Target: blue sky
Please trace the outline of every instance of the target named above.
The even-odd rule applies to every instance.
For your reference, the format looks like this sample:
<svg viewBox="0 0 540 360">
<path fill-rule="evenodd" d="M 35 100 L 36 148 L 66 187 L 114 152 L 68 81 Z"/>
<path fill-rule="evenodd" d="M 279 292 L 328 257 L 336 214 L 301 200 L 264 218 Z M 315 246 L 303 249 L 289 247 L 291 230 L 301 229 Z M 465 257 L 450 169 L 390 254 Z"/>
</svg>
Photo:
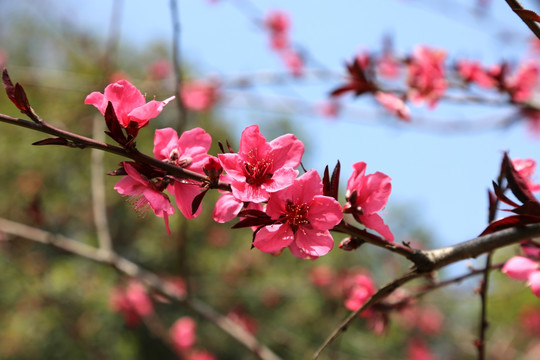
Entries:
<svg viewBox="0 0 540 360">
<path fill-rule="evenodd" d="M 355 161 L 366 161 L 370 172 L 381 171 L 392 177 L 393 191 L 388 206 L 410 204 L 434 233 L 439 245 L 448 245 L 474 237 L 486 226 L 487 208 L 487 190 L 496 175 L 503 151 L 509 151 L 512 157 L 532 158 L 540 162 L 540 140 L 530 136 L 523 125 L 501 130 L 492 130 L 479 133 L 451 134 L 422 130 L 414 126 L 404 126 L 392 118 L 378 117 L 374 119 L 371 102 L 348 99 L 348 104 L 367 110 L 346 114 L 333 122 L 310 114 L 292 117 L 293 122 L 313 149 L 312 163 L 304 165 L 322 170 L 325 164 L 333 165 L 339 158 L 343 169 L 343 186 Z M 386 34 L 393 36 L 396 52 L 402 56 L 419 44 L 448 50 L 448 58 L 469 57 L 491 65 L 503 59 L 517 61 L 526 54 L 529 31 L 503 2 L 492 3 L 487 17 L 476 17 L 470 10 L 472 1 L 462 1 L 392 0 L 382 1 L 322 0 L 282 1 L 252 0 L 262 15 L 270 9 L 284 9 L 292 15 L 292 41 L 303 45 L 326 69 L 341 70 L 344 62 L 361 50 L 379 50 L 382 37 Z M 254 24 L 241 5 L 243 0 L 221 0 L 214 4 L 204 0 L 179 1 L 182 29 L 182 55 L 188 63 L 196 65 L 196 72 L 203 76 L 210 73 L 225 75 L 256 72 L 261 70 L 284 71 L 280 59 L 269 50 L 267 38 Z M 125 0 L 122 20 L 121 41 L 143 47 L 157 41 L 171 42 L 171 19 L 168 0 L 153 1 Z M 88 30 L 105 36 L 112 6 L 111 0 L 81 1 L 57 1 L 58 10 Z M 257 94 L 298 98 L 315 103 L 324 99 L 328 92 L 340 83 L 333 80 L 326 83 L 266 88 L 257 88 Z M 433 113 L 413 107 L 413 114 L 459 120 L 478 117 L 487 120 L 500 116 L 502 110 L 473 107 L 440 107 Z M 270 121 L 276 114 L 227 108 L 226 104 L 219 109 L 239 135 L 242 128 L 254 122 Z"/>
</svg>

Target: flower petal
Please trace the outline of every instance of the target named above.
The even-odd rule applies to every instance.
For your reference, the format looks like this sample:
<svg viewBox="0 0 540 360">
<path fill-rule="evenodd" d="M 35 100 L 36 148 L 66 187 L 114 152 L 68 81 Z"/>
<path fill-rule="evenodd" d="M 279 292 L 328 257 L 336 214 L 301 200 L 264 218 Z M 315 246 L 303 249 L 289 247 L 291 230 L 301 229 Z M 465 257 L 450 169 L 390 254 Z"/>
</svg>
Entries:
<svg viewBox="0 0 540 360">
<path fill-rule="evenodd" d="M 159 160 L 168 160 L 172 150 L 177 147 L 178 141 L 178 137 L 177 133 L 174 129 L 170 128 L 164 128 L 155 130 L 154 143 L 153 155 Z"/>
<path fill-rule="evenodd" d="M 298 171 L 291 168 L 279 168 L 272 176 L 272 178 L 268 180 L 260 186 L 269 192 L 275 192 L 283 189 L 291 185 L 294 181 L 298 174 Z"/>
<path fill-rule="evenodd" d="M 256 248 L 264 252 L 269 253 L 277 252 L 288 246 L 292 243 L 294 239 L 294 235 L 290 227 L 286 225 L 277 224 L 279 225 L 272 225 L 264 227 L 258 231 L 255 237 L 253 244 Z"/>
<path fill-rule="evenodd" d="M 511 278 L 519 280 L 527 280 L 532 273 L 538 269 L 538 265 L 537 262 L 528 258 L 520 256 L 513 257 L 505 263 L 501 271 Z"/>
<path fill-rule="evenodd" d="M 528 279 L 528 286 L 530 286 L 534 294 L 538 297 L 540 297 L 540 271 L 538 270 L 530 274 L 529 278 Z"/>
<path fill-rule="evenodd" d="M 295 245 L 304 253 L 311 257 L 317 257 L 325 255 L 332 249 L 334 245 L 334 241 L 328 230 L 321 231 L 308 227 L 302 227 L 296 232 L 295 237 Z"/>
<path fill-rule="evenodd" d="M 157 117 L 162 111 L 165 105 L 175 97 L 173 96 L 163 101 L 159 101 L 153 100 L 141 106 L 135 108 L 128 113 L 128 118 L 130 122 L 135 121 L 138 125 L 139 128 L 143 127 L 147 125 L 150 119 Z"/>
<path fill-rule="evenodd" d="M 308 220 L 314 229 L 323 230 L 327 230 L 332 228 L 342 220 L 343 214 L 341 205 L 333 198 L 321 195 L 316 195 L 313 199 L 309 206 Z"/>
<path fill-rule="evenodd" d="M 375 214 L 371 214 L 359 216 L 363 225 L 370 229 L 374 230 L 386 239 L 387 241 L 392 242 L 394 241 L 394 236 L 387 225 L 385 224 L 383 220 L 378 214 L 374 213 Z"/>
<path fill-rule="evenodd" d="M 213 218 L 216 222 L 220 223 L 224 223 L 229 221 L 235 218 L 243 207 L 243 202 L 237 199 L 231 194 L 223 194 L 218 200 L 215 205 L 213 213 Z"/>
<path fill-rule="evenodd" d="M 299 165 L 304 152 L 304 144 L 292 134 L 286 134 L 275 139 L 269 143 L 271 150 L 274 168 L 288 167 L 295 168 Z"/>
<path fill-rule="evenodd" d="M 202 210 L 202 206 L 200 206 L 195 213 L 192 213 L 192 204 L 195 197 L 201 193 L 201 186 L 197 183 L 187 183 L 180 181 L 175 181 L 174 184 L 169 186 L 169 189 L 172 185 L 175 196 L 176 202 L 179 209 L 184 216 L 188 219 L 192 219 L 198 216 Z"/>
</svg>

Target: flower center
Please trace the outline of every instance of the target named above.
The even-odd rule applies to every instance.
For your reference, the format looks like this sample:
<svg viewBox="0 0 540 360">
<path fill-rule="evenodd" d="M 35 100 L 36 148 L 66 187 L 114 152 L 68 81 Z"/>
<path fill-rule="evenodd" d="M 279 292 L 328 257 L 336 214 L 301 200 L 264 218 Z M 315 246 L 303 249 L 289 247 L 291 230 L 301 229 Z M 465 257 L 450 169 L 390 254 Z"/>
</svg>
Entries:
<svg viewBox="0 0 540 360">
<path fill-rule="evenodd" d="M 284 222 L 288 224 L 295 233 L 298 229 L 301 224 L 302 225 L 309 224 L 309 220 L 307 218 L 308 212 L 310 207 L 307 203 L 296 204 L 290 201 L 289 200 L 286 206 L 286 210 L 284 216 L 285 217 Z"/>
<path fill-rule="evenodd" d="M 248 161 L 245 161 L 244 163 L 246 178 L 246 182 L 251 185 L 260 186 L 268 180 L 272 178 L 273 174 L 271 172 L 273 163 L 272 159 L 264 158 L 260 158 L 250 151 L 248 155 Z"/>
</svg>

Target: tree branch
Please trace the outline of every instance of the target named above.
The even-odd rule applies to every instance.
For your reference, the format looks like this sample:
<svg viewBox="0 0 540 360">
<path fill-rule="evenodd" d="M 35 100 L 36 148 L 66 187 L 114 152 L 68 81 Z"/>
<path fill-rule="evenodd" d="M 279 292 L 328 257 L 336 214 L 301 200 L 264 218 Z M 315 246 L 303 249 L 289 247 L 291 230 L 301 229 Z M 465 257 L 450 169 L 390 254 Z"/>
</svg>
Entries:
<svg viewBox="0 0 540 360">
<path fill-rule="evenodd" d="M 510 7 L 520 18 L 529 28 L 536 36 L 539 40 L 540 38 L 540 26 L 535 21 L 525 18 L 515 11 L 518 10 L 526 10 L 518 0 L 506 0 L 507 3 Z"/>
<path fill-rule="evenodd" d="M 232 337 L 261 360 L 281 360 L 279 357 L 247 331 L 233 321 L 217 312 L 205 303 L 198 299 L 179 295 L 172 286 L 157 275 L 114 253 L 93 247 L 69 238 L 5 219 L 0 218 L 0 231 L 9 234 L 58 248 L 80 257 L 113 267 L 123 274 L 137 279 L 150 288 L 162 294 L 171 300 L 182 303 L 217 326 Z"/>
</svg>

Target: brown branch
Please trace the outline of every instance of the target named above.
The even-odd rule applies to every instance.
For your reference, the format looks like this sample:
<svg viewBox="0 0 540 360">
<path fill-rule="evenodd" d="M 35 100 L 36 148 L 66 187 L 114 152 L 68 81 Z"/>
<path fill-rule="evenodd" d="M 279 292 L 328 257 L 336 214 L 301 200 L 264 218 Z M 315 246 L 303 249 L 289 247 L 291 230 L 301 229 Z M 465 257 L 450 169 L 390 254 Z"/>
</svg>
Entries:
<svg viewBox="0 0 540 360">
<path fill-rule="evenodd" d="M 129 151 L 117 146 L 112 145 L 56 128 L 42 120 L 40 123 L 37 123 L 22 119 L 9 116 L 4 114 L 0 114 L 0 122 L 6 123 L 53 135 L 71 141 L 72 147 L 85 148 L 92 148 L 111 153 L 159 168 L 165 171 L 169 174 L 176 177 L 195 180 L 200 182 L 205 181 L 206 177 L 200 174 L 159 160 L 139 152 L 138 150 Z M 224 182 L 220 182 L 217 188 L 227 191 L 231 190 L 230 185 Z"/>
<path fill-rule="evenodd" d="M 114 253 L 93 247 L 61 235 L 54 234 L 43 230 L 5 219 L 0 218 L 0 231 L 9 234 L 58 248 L 80 257 L 113 267 L 123 274 L 137 279 L 150 288 L 162 294 L 171 300 L 182 303 L 217 326 L 262 360 L 279 360 L 280 358 L 268 348 L 262 344 L 251 334 L 233 321 L 217 312 L 207 304 L 195 298 L 177 294 L 174 287 L 157 275 Z"/>
<path fill-rule="evenodd" d="M 506 1 L 509 6 L 520 18 L 529 28 L 536 36 L 539 40 L 540 38 L 540 26 L 533 20 L 527 18 L 521 15 L 519 12 L 520 11 L 526 10 L 518 0 L 506 0 Z M 518 12 L 515 11 L 518 10 Z"/>
</svg>

